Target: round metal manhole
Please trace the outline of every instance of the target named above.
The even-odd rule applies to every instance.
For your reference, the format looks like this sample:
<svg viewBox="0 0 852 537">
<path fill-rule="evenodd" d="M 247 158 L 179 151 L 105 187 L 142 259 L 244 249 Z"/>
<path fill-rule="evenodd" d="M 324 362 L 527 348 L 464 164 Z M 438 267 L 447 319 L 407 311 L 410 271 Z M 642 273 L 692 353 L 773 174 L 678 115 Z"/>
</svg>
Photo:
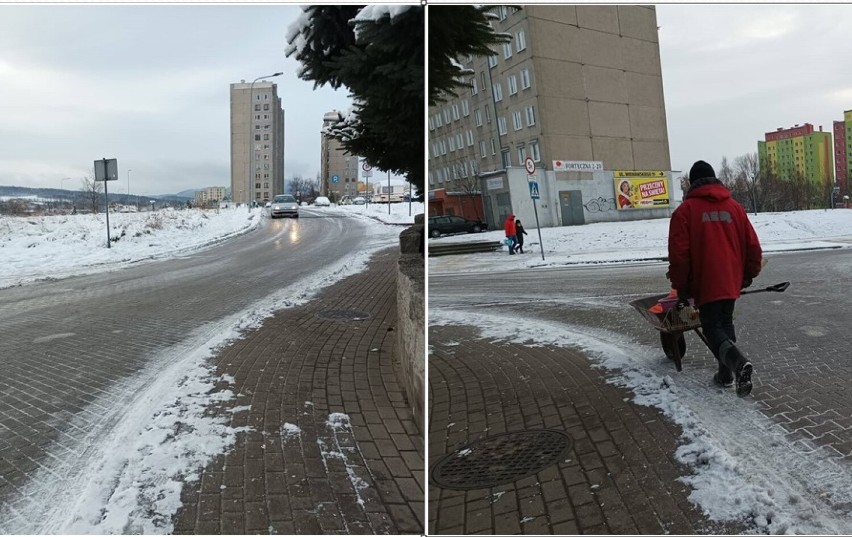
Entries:
<svg viewBox="0 0 852 537">
<path fill-rule="evenodd" d="M 370 317 L 369 313 L 357 310 L 324 310 L 316 313 L 316 317 L 327 320 L 348 321 L 356 321 L 365 320 Z"/>
<path fill-rule="evenodd" d="M 572 449 L 573 442 L 570 436 L 562 432 L 553 430 L 526 430 L 492 436 L 474 442 L 442 458 L 432 467 L 431 478 L 433 483 L 442 488 L 461 490 L 488 488 L 516 481 L 535 474 L 540 471 L 563 460 Z"/>
</svg>

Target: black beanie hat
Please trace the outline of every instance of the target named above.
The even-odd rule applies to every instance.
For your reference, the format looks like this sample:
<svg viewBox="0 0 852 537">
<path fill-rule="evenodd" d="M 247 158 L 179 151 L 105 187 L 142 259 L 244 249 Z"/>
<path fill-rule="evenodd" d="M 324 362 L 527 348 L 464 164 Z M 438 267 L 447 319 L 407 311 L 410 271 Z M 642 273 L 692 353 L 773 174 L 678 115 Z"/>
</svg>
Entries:
<svg viewBox="0 0 852 537">
<path fill-rule="evenodd" d="M 689 180 L 692 185 L 696 180 L 709 177 L 715 177 L 715 172 L 711 165 L 701 159 L 700 161 L 695 162 L 689 172 Z"/>
</svg>

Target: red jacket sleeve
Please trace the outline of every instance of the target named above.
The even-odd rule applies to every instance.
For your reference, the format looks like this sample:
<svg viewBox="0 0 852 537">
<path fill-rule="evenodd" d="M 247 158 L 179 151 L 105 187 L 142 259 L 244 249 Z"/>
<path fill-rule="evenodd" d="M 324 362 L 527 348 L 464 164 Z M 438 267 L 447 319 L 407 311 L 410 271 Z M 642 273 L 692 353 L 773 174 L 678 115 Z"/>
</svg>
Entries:
<svg viewBox="0 0 852 537">
<path fill-rule="evenodd" d="M 671 215 L 668 245 L 669 268 L 668 275 L 674 289 L 690 295 L 689 283 L 690 269 L 689 236 L 687 207 L 682 205 Z"/>
</svg>

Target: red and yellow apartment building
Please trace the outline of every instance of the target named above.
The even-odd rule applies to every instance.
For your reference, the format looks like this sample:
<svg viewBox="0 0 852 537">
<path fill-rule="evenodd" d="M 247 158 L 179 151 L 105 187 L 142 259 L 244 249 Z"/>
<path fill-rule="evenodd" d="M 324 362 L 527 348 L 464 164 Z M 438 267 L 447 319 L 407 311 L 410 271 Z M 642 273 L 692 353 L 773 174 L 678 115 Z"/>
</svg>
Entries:
<svg viewBox="0 0 852 537">
<path fill-rule="evenodd" d="M 762 166 L 767 166 L 770 171 L 782 179 L 793 179 L 800 175 L 813 183 L 826 184 L 834 184 L 835 153 L 830 132 L 824 132 L 822 126 L 815 132 L 813 124 L 808 123 L 785 129 L 780 127 L 775 131 L 765 133 L 765 141 L 758 141 L 758 154 Z"/>
<path fill-rule="evenodd" d="M 833 121 L 834 141 L 834 157 L 836 178 L 840 193 L 845 195 L 849 193 L 848 182 L 850 177 L 852 177 L 852 110 L 848 110 L 844 112 L 844 119 L 841 121 Z"/>
</svg>

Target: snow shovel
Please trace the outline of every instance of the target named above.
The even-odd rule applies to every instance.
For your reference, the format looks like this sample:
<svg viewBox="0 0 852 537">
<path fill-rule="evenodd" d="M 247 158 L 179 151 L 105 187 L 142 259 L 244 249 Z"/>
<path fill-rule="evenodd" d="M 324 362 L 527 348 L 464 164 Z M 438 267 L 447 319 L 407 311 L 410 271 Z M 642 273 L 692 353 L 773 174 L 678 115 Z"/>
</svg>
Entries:
<svg viewBox="0 0 852 537">
<path fill-rule="evenodd" d="M 741 291 L 740 295 L 748 294 L 764 292 L 783 292 L 790 286 L 790 282 L 783 282 L 761 289 L 749 290 L 745 290 Z"/>
</svg>

